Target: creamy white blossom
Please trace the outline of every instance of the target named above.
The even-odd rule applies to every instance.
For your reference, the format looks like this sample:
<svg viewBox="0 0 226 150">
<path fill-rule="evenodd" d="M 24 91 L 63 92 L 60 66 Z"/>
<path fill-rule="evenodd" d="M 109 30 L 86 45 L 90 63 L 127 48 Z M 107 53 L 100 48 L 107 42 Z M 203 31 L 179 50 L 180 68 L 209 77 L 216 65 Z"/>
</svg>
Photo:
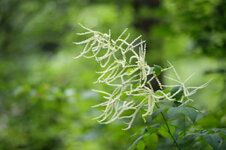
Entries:
<svg viewBox="0 0 226 150">
<path fill-rule="evenodd" d="M 101 115 L 97 117 L 99 123 L 107 124 L 119 119 L 124 119 L 127 126 L 125 130 L 130 128 L 136 116 L 142 108 L 143 112 L 142 117 L 146 122 L 145 118 L 153 113 L 154 107 L 156 103 L 167 101 L 175 101 L 175 97 L 180 91 L 184 92 L 178 101 L 184 104 L 191 101 L 190 96 L 196 93 L 197 90 L 206 86 L 208 84 L 205 84 L 199 87 L 186 87 L 185 83 L 190 79 L 192 75 L 188 77 L 185 81 L 182 81 L 176 70 L 170 62 L 169 67 L 164 69 L 160 68 L 160 72 L 171 71 L 175 74 L 175 78 L 167 76 L 164 77 L 175 82 L 175 85 L 165 85 L 160 82 L 154 67 L 150 67 L 145 61 L 146 47 L 145 41 L 141 41 L 141 35 L 136 38 L 131 42 L 127 42 L 131 34 L 126 34 L 127 30 L 126 28 L 116 40 L 111 38 L 111 31 L 108 33 L 103 33 L 95 31 L 81 25 L 79 25 L 87 31 L 83 33 L 76 33 L 79 35 L 90 35 L 89 39 L 79 42 L 74 42 L 74 44 L 85 44 L 84 48 L 80 55 L 73 58 L 75 59 L 82 56 L 86 58 L 94 58 L 100 65 L 102 72 L 96 72 L 100 74 L 95 83 L 100 83 L 105 84 L 111 87 L 112 91 L 110 92 L 98 90 L 93 90 L 104 95 L 103 97 L 105 101 L 93 107 L 105 107 Z M 156 80 L 160 88 L 158 91 L 154 91 L 150 81 Z M 164 89 L 175 87 L 179 85 L 179 87 L 175 93 L 164 92 Z"/>
</svg>

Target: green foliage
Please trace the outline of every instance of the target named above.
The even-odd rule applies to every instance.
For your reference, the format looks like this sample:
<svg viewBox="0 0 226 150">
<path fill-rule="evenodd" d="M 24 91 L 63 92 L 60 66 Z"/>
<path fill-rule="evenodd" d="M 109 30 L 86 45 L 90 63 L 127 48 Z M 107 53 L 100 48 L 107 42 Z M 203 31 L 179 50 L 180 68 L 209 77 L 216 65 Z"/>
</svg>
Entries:
<svg viewBox="0 0 226 150">
<path fill-rule="evenodd" d="M 153 113 L 151 116 L 153 121 L 164 109 L 162 106 L 161 108 L 157 108 Z"/>
<path fill-rule="evenodd" d="M 175 98 L 176 100 L 180 100 L 181 98 L 182 97 L 184 92 L 181 86 L 177 86 L 171 89 L 170 93 L 171 95 L 174 95 L 173 98 Z M 174 94 L 175 94 L 175 95 Z"/>
<path fill-rule="evenodd" d="M 214 150 L 218 150 L 220 147 L 222 143 L 222 140 L 220 136 L 213 134 L 207 134 L 203 136 L 204 140 L 213 147 Z"/>
<path fill-rule="evenodd" d="M 70 150 L 78 149 L 85 150 L 123 150 L 128 148 L 137 149 L 175 150 L 177 147 L 172 137 L 167 130 L 166 121 L 180 148 L 184 150 L 198 149 L 207 150 L 213 149 L 226 150 L 226 135 L 225 74 L 225 22 L 225 0 L 151 0 L 133 1 L 123 0 L 119 1 L 99 0 L 31 0 L 0 0 L 0 149 L 5 150 L 55 150 L 59 149 Z M 99 125 L 92 119 L 101 112 L 90 107 L 102 101 L 102 95 L 89 90 L 96 87 L 107 89 L 105 85 L 96 85 L 92 83 L 97 77 L 95 71 L 100 70 L 96 63 L 82 59 L 75 62 L 71 58 L 79 53 L 82 47 L 75 47 L 71 42 L 83 40 L 74 34 L 81 31 L 78 22 L 106 33 L 110 29 L 114 32 L 113 39 L 117 38 L 124 28 L 129 28 L 132 37 L 142 34 L 147 44 L 147 61 L 151 71 L 164 83 L 171 83 L 166 79 L 162 80 L 162 76 L 171 76 L 171 74 L 161 73 L 162 68 L 156 64 L 167 66 L 166 60 L 173 62 L 184 80 L 192 72 L 196 72 L 195 77 L 188 84 L 198 85 L 209 80 L 214 79 L 205 89 L 193 97 L 195 102 L 183 105 L 178 100 L 183 96 L 184 88 L 178 89 L 181 85 L 177 84 L 163 92 L 172 95 L 179 91 L 174 97 L 175 101 L 169 103 L 163 102 L 158 108 L 154 108 L 154 113 L 146 118 L 146 124 L 139 116 L 135 119 L 133 127 L 127 131 L 122 131 L 123 122 L 119 121 L 109 125 Z M 155 95 L 163 96 L 155 86 Z M 190 106 L 191 104 L 199 109 L 198 110 Z M 131 73 L 132 68 L 126 71 Z M 166 122 L 162 119 L 165 115 Z"/>
<path fill-rule="evenodd" d="M 158 131 L 160 135 L 166 138 L 168 138 L 172 140 L 173 140 L 169 132 L 168 133 L 168 129 L 166 125 L 164 125 L 160 127 Z M 173 125 L 169 125 L 169 129 L 172 134 L 175 132 L 175 127 Z"/>
<path fill-rule="evenodd" d="M 158 76 L 161 74 L 162 68 L 162 67 L 158 65 L 154 65 L 154 69 L 153 69 L 157 77 Z"/>
<path fill-rule="evenodd" d="M 193 123 L 195 122 L 198 115 L 198 112 L 192 108 L 188 107 L 181 106 L 177 107 L 173 107 L 169 108 L 168 113 L 167 111 L 168 116 L 176 116 L 178 114 L 182 114 L 190 118 Z"/>
<path fill-rule="evenodd" d="M 155 150 L 157 148 L 158 142 L 158 137 L 156 133 L 153 133 L 156 131 L 152 130 L 155 128 L 150 129 L 148 132 L 146 132 L 134 141 L 132 145 L 130 147 L 131 150 L 133 149 L 142 150 L 146 149 Z"/>
<path fill-rule="evenodd" d="M 143 137 L 144 142 L 146 146 L 149 150 L 155 150 L 157 148 L 158 142 L 158 136 L 154 133 L 150 134 L 145 134 Z"/>
<path fill-rule="evenodd" d="M 226 39 L 225 32 L 225 28 L 226 23 L 225 18 L 226 18 L 225 11 L 226 2 L 223 0 L 192 0 L 194 1 L 180 0 L 173 1 L 165 1 L 168 5 L 168 11 L 169 9 L 171 19 L 176 20 L 174 23 L 178 27 L 173 30 L 177 32 L 178 30 L 182 30 L 187 33 L 192 37 L 194 41 L 193 46 L 193 50 L 198 51 L 199 46 L 205 55 L 214 56 L 220 58 L 225 58 L 225 45 Z"/>
</svg>

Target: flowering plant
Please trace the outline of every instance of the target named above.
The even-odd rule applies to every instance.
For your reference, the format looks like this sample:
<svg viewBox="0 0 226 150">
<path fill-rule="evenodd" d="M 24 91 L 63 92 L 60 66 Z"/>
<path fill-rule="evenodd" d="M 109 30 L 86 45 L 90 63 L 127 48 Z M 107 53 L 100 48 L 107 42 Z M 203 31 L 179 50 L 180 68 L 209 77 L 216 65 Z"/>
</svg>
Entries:
<svg viewBox="0 0 226 150">
<path fill-rule="evenodd" d="M 119 119 L 125 119 L 127 126 L 124 130 L 126 130 L 130 128 L 136 116 L 141 109 L 145 110 L 142 117 L 145 122 L 147 116 L 152 115 L 154 108 L 158 103 L 169 101 L 180 103 L 181 106 L 192 100 L 190 96 L 196 93 L 200 89 L 205 87 L 207 83 L 197 87 L 186 87 L 185 83 L 193 76 L 191 75 L 183 82 L 172 64 L 168 62 L 170 67 L 164 68 L 158 65 L 150 67 L 145 60 L 146 48 L 145 41 L 141 41 L 141 36 L 136 37 L 132 42 L 128 42 L 130 34 L 126 34 L 127 29 L 124 30 L 119 37 L 115 40 L 111 38 L 111 32 L 109 29 L 109 33 L 103 33 L 95 31 L 81 25 L 79 25 L 87 31 L 82 33 L 76 33 L 79 35 L 91 35 L 91 37 L 81 42 L 74 42 L 74 44 L 84 44 L 85 46 L 80 55 L 73 58 L 76 59 L 82 56 L 89 59 L 94 58 L 100 65 L 103 70 L 99 73 L 100 75 L 95 83 L 102 83 L 112 87 L 113 91 L 109 92 L 100 90 L 93 90 L 106 95 L 102 97 L 107 100 L 93 107 L 104 107 L 103 113 L 97 117 L 99 123 L 107 124 Z M 176 77 L 172 77 L 164 75 L 164 77 L 174 82 L 174 85 L 168 85 L 161 83 L 158 77 L 161 73 L 167 71 L 172 71 Z M 151 81 L 156 80 L 160 89 L 156 91 L 154 91 Z"/>
</svg>

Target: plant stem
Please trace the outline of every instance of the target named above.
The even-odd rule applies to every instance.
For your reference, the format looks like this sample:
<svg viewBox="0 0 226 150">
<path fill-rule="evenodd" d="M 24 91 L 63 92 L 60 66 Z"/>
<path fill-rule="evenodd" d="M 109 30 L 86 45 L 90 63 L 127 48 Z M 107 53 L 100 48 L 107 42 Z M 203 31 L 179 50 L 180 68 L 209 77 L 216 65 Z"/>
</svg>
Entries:
<svg viewBox="0 0 226 150">
<path fill-rule="evenodd" d="M 183 137 L 183 141 L 184 141 L 185 136 L 186 132 L 185 127 L 186 129 L 186 124 L 185 115 L 184 118 L 184 122 L 183 133 L 184 131 Z M 184 150 L 185 143 L 183 142 L 183 148 Z"/>
<path fill-rule="evenodd" d="M 160 112 L 165 124 L 166 124 L 166 125 L 168 132 L 172 138 L 178 150 L 181 150 L 175 138 L 174 137 L 171 132 L 168 124 L 165 116 L 162 112 Z M 159 107 L 156 103 L 156 107 L 159 108 Z"/>
</svg>

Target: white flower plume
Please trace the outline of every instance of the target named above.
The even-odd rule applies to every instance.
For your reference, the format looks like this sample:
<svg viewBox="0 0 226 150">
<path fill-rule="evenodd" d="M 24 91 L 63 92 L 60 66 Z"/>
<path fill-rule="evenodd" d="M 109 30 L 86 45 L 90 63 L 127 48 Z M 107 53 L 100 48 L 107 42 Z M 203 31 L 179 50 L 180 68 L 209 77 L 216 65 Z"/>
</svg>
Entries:
<svg viewBox="0 0 226 150">
<path fill-rule="evenodd" d="M 80 42 L 74 42 L 74 44 L 84 44 L 85 46 L 80 55 L 73 58 L 75 59 L 82 56 L 86 58 L 94 58 L 99 63 L 102 70 L 101 72 L 96 72 L 100 74 L 96 82 L 105 84 L 111 87 L 112 91 L 110 92 L 98 90 L 93 90 L 104 95 L 103 98 L 107 100 L 93 107 L 104 107 L 103 113 L 96 118 L 101 123 L 107 124 L 119 119 L 124 119 L 127 126 L 124 130 L 126 130 L 130 128 L 138 112 L 142 109 L 142 117 L 146 122 L 145 118 L 153 113 L 153 110 L 156 103 L 167 101 L 177 101 L 184 104 L 191 100 L 190 96 L 196 93 L 197 90 L 206 87 L 207 83 L 199 87 L 186 87 L 185 84 L 191 77 L 190 75 L 185 81 L 182 81 L 172 64 L 169 63 L 170 67 L 163 69 L 157 65 L 151 67 L 145 62 L 146 46 L 145 41 L 141 41 L 141 35 L 136 38 L 131 42 L 127 42 L 131 34 L 126 34 L 127 29 L 126 28 L 116 40 L 111 39 L 111 31 L 104 34 L 100 32 L 92 30 L 80 24 L 80 26 L 87 31 L 83 33 L 76 33 L 79 35 L 89 35 L 92 37 Z M 170 70 L 175 74 L 176 78 L 166 76 L 164 77 L 175 82 L 175 85 L 165 85 L 160 82 L 157 76 L 161 73 Z M 160 88 L 158 91 L 154 91 L 150 81 L 156 80 Z M 174 92 L 165 92 L 165 90 L 170 88 L 175 88 Z"/>
</svg>

